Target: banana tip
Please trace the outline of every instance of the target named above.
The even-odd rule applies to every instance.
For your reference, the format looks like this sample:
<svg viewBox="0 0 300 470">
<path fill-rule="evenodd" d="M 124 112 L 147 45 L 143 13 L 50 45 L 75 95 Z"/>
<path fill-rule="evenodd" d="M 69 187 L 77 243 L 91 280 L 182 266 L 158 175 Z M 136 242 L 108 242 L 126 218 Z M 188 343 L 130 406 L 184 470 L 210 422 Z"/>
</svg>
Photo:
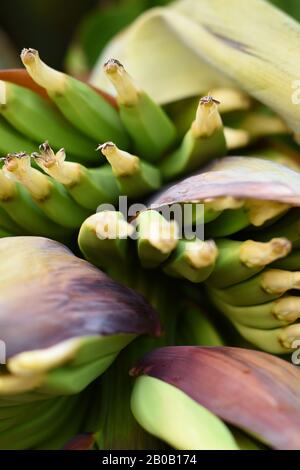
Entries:
<svg viewBox="0 0 300 470">
<path fill-rule="evenodd" d="M 30 65 L 30 64 L 34 63 L 34 62 L 38 56 L 38 51 L 32 48 L 23 48 L 23 50 L 21 52 L 21 58 L 22 62 L 26 65 Z"/>
<path fill-rule="evenodd" d="M 211 106 L 213 104 L 219 105 L 220 103 L 220 101 L 219 101 L 214 98 L 209 94 L 208 95 L 201 98 L 200 100 L 200 104 L 206 106 Z"/>
<path fill-rule="evenodd" d="M 107 150 L 115 149 L 116 147 L 116 145 L 112 142 L 106 142 L 102 144 L 97 145 L 96 151 L 101 151 L 104 155 Z"/>
<path fill-rule="evenodd" d="M 112 58 L 111 57 L 104 65 L 104 70 L 107 74 L 111 74 L 115 73 L 119 70 L 124 68 L 122 64 L 119 60 Z"/>
</svg>

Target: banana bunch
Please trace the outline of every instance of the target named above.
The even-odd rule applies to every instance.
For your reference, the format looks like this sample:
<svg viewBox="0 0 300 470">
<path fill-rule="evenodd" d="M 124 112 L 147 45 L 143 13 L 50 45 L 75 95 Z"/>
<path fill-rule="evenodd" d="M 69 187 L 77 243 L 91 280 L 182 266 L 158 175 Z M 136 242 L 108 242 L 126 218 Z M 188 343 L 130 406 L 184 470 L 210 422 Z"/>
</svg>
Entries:
<svg viewBox="0 0 300 470">
<path fill-rule="evenodd" d="M 51 68 L 41 60 L 37 51 L 32 49 L 23 49 L 21 58 L 30 77 L 38 87 L 34 90 L 8 81 L 0 81 L 0 150 L 5 155 L 0 173 L 1 184 L 0 197 L 0 236 L 24 234 L 48 236 L 70 245 L 83 221 L 96 211 L 100 204 L 117 204 L 119 196 L 127 196 L 133 202 L 155 192 L 165 183 L 197 170 L 210 161 L 242 147 L 248 147 L 270 136 L 285 136 L 289 142 L 285 144 L 278 143 L 280 150 L 266 151 L 266 158 L 281 161 L 291 166 L 297 166 L 297 158 L 290 157 L 289 131 L 280 118 L 252 100 L 243 92 L 234 88 L 216 88 L 207 96 L 171 103 L 166 107 L 160 106 L 144 91 L 139 88 L 119 61 L 111 59 L 106 62 L 103 69 L 106 77 L 114 87 L 116 95 L 115 100 L 102 95 L 89 85 Z M 43 90 L 48 98 L 39 94 L 36 90 Z"/>
<path fill-rule="evenodd" d="M 34 49 L 24 49 L 20 58 L 37 88 L 31 89 L 10 81 L 0 80 L 0 252 L 0 339 L 6 347 L 6 364 L 0 371 L 0 449 L 28 449 L 92 447 L 102 449 L 139 449 L 173 447 L 179 449 L 300 449 L 300 407 L 299 372 L 286 361 L 258 351 L 231 346 L 261 349 L 276 355 L 290 355 L 300 342 L 300 151 L 294 137 L 299 137 L 299 108 L 287 106 L 287 92 L 280 89 L 283 77 L 295 78 L 290 59 L 281 61 L 280 49 L 289 53 L 300 33 L 300 27 L 262 0 L 252 0 L 258 8 L 249 8 L 244 1 L 229 0 L 232 10 L 217 0 L 180 0 L 171 6 L 147 12 L 115 43 L 110 44 L 101 59 L 101 81 L 96 70 L 91 81 L 115 94 L 109 97 L 86 83 L 48 66 Z M 277 55 L 269 60 L 265 36 L 259 42 L 243 18 L 275 38 L 274 31 L 284 37 Z M 124 214 L 117 203 L 125 195 L 136 211 Z M 81 252 L 85 260 L 76 257 L 61 242 Z M 162 52 L 156 56 L 146 52 L 149 46 Z M 224 66 L 229 55 L 233 63 L 229 71 Z M 113 57 L 116 51 L 126 67 Z M 238 34 L 235 22 L 245 29 Z"/>
<path fill-rule="evenodd" d="M 122 349 L 141 334 L 159 335 L 160 331 L 159 321 L 154 311 L 141 296 L 113 281 L 85 261 L 76 257 L 65 247 L 59 243 L 42 237 L 8 237 L 0 240 L 1 276 L 0 327 L 2 344 L 6 345 L 6 364 L 0 368 L 0 449 L 50 449 L 61 448 L 77 433 L 97 431 L 99 424 L 99 409 L 94 400 L 99 393 L 99 384 L 96 380 L 110 365 Z"/>
</svg>

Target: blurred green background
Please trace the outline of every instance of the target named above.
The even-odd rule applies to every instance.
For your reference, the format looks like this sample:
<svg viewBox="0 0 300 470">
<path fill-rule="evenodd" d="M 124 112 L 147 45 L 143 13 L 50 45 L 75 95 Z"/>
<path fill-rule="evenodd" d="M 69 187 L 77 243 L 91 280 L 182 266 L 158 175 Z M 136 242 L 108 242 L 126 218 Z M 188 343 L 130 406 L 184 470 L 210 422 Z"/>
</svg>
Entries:
<svg viewBox="0 0 300 470">
<path fill-rule="evenodd" d="M 1 0 L 0 39 L 0 68 L 20 66 L 19 51 L 24 47 L 33 47 L 39 50 L 42 56 L 46 58 L 49 64 L 57 68 L 67 68 L 72 71 L 85 74 L 93 65 L 102 49 L 109 39 L 128 24 L 132 22 L 140 13 L 149 8 L 166 4 L 169 0 L 55 0 Z M 300 21 L 300 0 L 268 0 L 277 6 L 283 9 Z M 251 2 L 252 0 L 240 0 Z"/>
</svg>

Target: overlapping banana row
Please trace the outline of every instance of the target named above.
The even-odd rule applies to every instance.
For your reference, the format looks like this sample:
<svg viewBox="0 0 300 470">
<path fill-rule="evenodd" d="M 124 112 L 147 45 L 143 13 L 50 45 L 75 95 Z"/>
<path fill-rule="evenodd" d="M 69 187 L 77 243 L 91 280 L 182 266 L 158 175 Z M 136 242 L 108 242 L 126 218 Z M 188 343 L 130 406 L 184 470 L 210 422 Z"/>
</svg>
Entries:
<svg viewBox="0 0 300 470">
<path fill-rule="evenodd" d="M 107 76 L 116 89 L 118 103 L 115 107 L 88 85 L 49 67 L 40 59 L 37 50 L 24 49 L 21 56 L 29 74 L 36 83 L 48 92 L 49 101 L 32 90 L 8 82 L 0 81 L 1 106 L 0 137 L 0 150 L 4 157 L 4 165 L 0 172 L 0 228 L 2 236 L 13 234 L 27 234 L 47 236 L 67 243 L 78 230 L 82 222 L 102 204 L 116 204 L 119 196 L 124 195 L 135 201 L 156 191 L 165 183 L 197 170 L 210 161 L 238 148 L 254 145 L 267 145 L 260 139 L 273 135 L 283 135 L 288 142 L 276 141 L 268 142 L 267 150 L 260 151 L 260 155 L 297 167 L 297 152 L 293 150 L 287 128 L 277 116 L 267 113 L 263 107 L 250 99 L 246 94 L 234 89 L 215 89 L 205 98 L 184 100 L 171 104 L 165 109 L 157 104 L 144 92 L 138 89 L 122 65 L 117 60 L 109 60 L 104 67 Z M 97 145 L 108 164 L 95 151 Z M 30 162 L 32 158 L 35 162 L 32 168 Z"/>
<path fill-rule="evenodd" d="M 117 283 L 82 259 L 76 258 L 66 247 L 55 241 L 40 237 L 9 237 L 0 240 L 1 275 L 0 328 L 1 334 L 0 405 L 0 449 L 54 449 L 61 448 L 78 433 L 98 431 L 102 405 L 98 378 L 110 366 L 122 349 L 139 336 L 145 334 L 156 336 L 160 334 L 160 324 L 155 312 L 141 296 Z"/>
</svg>

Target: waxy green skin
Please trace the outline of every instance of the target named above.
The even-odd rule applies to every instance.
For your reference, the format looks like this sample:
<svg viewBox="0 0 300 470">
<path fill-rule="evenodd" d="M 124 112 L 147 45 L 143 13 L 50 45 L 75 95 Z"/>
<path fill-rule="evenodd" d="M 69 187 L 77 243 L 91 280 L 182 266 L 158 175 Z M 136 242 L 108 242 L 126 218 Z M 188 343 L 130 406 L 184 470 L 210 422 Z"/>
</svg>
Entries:
<svg viewBox="0 0 300 470">
<path fill-rule="evenodd" d="M 232 235 L 239 231 L 244 229 L 251 225 L 247 212 L 242 208 L 240 209 L 229 209 L 224 211 L 213 221 L 206 226 L 206 230 L 207 236 L 212 237 L 224 237 Z"/>
<path fill-rule="evenodd" d="M 1 156 L 3 157 L 9 153 L 18 152 L 23 151 L 29 153 L 33 152 L 37 150 L 37 145 L 28 138 L 21 135 L 12 127 L 1 117 L 0 120 L 0 148 Z"/>
<path fill-rule="evenodd" d="M 168 249 L 164 251 L 153 245 L 149 239 L 148 235 L 151 224 L 160 224 L 166 222 L 161 214 L 156 211 L 145 211 L 140 214 L 135 221 L 137 233 L 138 233 L 137 248 L 137 253 L 142 267 L 147 268 L 153 268 L 157 267 L 161 265 L 168 259 L 170 255 L 173 250 L 173 248 Z"/>
<path fill-rule="evenodd" d="M 150 433 L 163 440 L 176 449 L 196 450 L 238 450 L 238 447 L 233 438 L 229 430 L 221 420 L 207 410 L 178 389 L 167 383 L 158 379 L 144 375 L 137 379 L 132 393 L 131 404 L 132 412 L 139 423 Z"/>
<path fill-rule="evenodd" d="M 230 319 L 234 323 L 257 329 L 272 329 L 287 325 L 292 322 L 281 320 L 274 315 L 273 310 L 276 301 L 263 303 L 264 304 L 249 306 L 235 306 L 225 302 L 218 295 L 214 290 L 207 289 L 212 304 L 218 308 L 218 311 L 222 313 Z"/>
<path fill-rule="evenodd" d="M 79 206 L 68 194 L 64 186 L 54 180 L 49 178 L 49 181 L 51 185 L 48 195 L 43 199 L 32 198 L 34 201 L 46 215 L 50 219 L 59 225 L 68 229 L 78 229 L 83 222 L 89 215 L 89 211 Z"/>
<path fill-rule="evenodd" d="M 162 183 L 161 174 L 159 170 L 151 164 L 141 161 L 139 170 L 135 173 L 126 175 L 115 175 L 119 186 L 120 193 L 129 197 L 130 198 L 134 198 L 141 197 L 147 195 L 152 192 L 157 190 L 161 187 Z"/>
<path fill-rule="evenodd" d="M 57 93 L 47 90 L 50 97 L 58 107 L 67 120 L 80 131 L 92 139 L 97 142 L 103 142 L 111 140 L 124 149 L 128 147 L 128 138 L 122 124 L 117 112 L 108 102 L 90 87 L 82 82 L 71 77 L 68 77 L 68 82 L 64 93 Z"/>
<path fill-rule="evenodd" d="M 224 239 L 215 241 L 219 251 L 219 255 L 216 262 L 215 267 L 207 283 L 213 287 L 222 288 L 241 282 L 248 279 L 262 270 L 263 270 L 264 266 L 256 268 L 250 268 L 240 261 L 240 249 L 242 242 Z"/>
<path fill-rule="evenodd" d="M 0 201 L 0 205 L 8 214 L 15 223 L 28 233 L 40 236 L 50 236 L 53 238 L 61 241 L 66 240 L 70 237 L 70 231 L 51 220 L 32 199 L 28 192 L 20 183 L 16 182 L 14 194 L 10 198 Z"/>
<path fill-rule="evenodd" d="M 89 223 L 89 218 L 82 225 L 79 232 L 78 243 L 81 251 L 86 259 L 98 267 L 107 271 L 110 269 L 118 268 L 123 272 L 123 267 L 126 268 L 126 258 L 129 253 L 129 242 L 128 238 L 118 238 L 110 239 L 108 238 L 102 239 L 97 236 L 96 227 L 93 223 Z M 124 220 L 122 214 L 119 214 L 120 220 Z"/>
<path fill-rule="evenodd" d="M 179 240 L 177 247 L 175 251 L 171 256 L 164 266 L 163 270 L 167 275 L 178 278 L 186 279 L 194 283 L 200 283 L 205 281 L 210 276 L 214 269 L 215 261 L 208 266 L 197 268 L 191 265 L 186 257 L 186 251 L 190 246 L 193 241 Z M 199 240 L 195 239 L 195 243 Z"/>
<path fill-rule="evenodd" d="M 75 184 L 64 185 L 71 197 L 82 207 L 83 207 L 89 211 L 95 211 L 100 204 L 110 203 L 112 204 L 117 202 L 120 192 L 116 179 L 112 172 L 110 165 L 104 165 L 103 167 L 92 169 L 88 169 L 82 165 L 80 169 L 80 176 Z"/>
<path fill-rule="evenodd" d="M 120 117 L 125 127 L 133 142 L 135 151 L 146 160 L 153 163 L 161 159 L 162 155 L 171 147 L 175 140 L 176 136 L 176 131 L 175 126 L 160 106 L 155 103 L 147 94 L 141 91 L 138 95 L 138 102 L 132 106 L 121 104 L 119 106 Z"/>
<path fill-rule="evenodd" d="M 227 152 L 223 128 L 220 128 L 209 137 L 194 137 L 191 130 L 188 131 L 183 140 L 179 148 L 169 155 L 165 157 L 160 166 L 164 181 L 169 181 L 179 176 L 196 170 L 213 158 L 225 156 Z"/>
<path fill-rule="evenodd" d="M 259 274 L 247 280 L 221 290 L 222 289 L 209 288 L 211 295 L 215 294 L 223 301 L 232 305 L 241 306 L 247 306 L 263 304 L 281 297 L 284 293 L 269 293 L 262 288 L 261 283 L 262 278 L 260 274 Z"/>
<path fill-rule="evenodd" d="M 58 150 L 63 147 L 69 155 L 73 155 L 71 159 L 78 159 L 84 162 L 96 162 L 96 157 L 95 152 L 96 142 L 79 133 L 77 129 L 70 125 L 51 104 L 36 93 L 30 90 L 12 83 L 6 82 L 6 104 L 0 107 L 0 113 L 17 131 L 31 139 L 38 144 L 47 140 L 54 149 Z M 16 147 L 13 151 L 21 150 Z"/>
</svg>

